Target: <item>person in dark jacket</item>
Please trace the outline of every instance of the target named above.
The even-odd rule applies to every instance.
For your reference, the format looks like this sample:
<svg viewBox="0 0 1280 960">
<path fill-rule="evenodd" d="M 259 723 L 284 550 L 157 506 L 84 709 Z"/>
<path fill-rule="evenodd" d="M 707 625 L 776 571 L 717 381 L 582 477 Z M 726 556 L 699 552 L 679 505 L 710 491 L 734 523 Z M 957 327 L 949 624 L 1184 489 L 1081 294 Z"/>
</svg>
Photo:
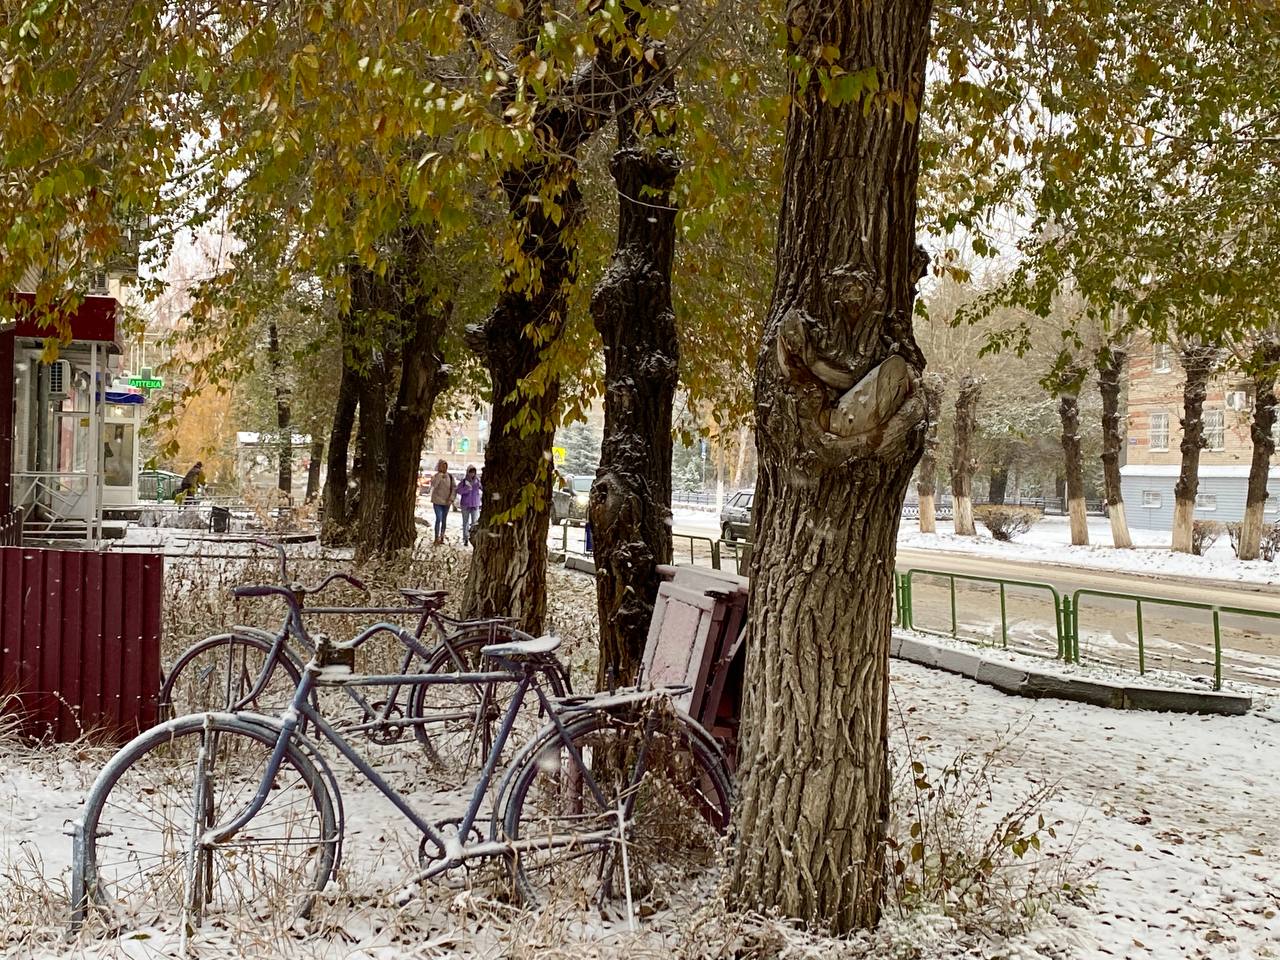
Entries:
<svg viewBox="0 0 1280 960">
<path fill-rule="evenodd" d="M 175 502 L 182 503 L 188 497 L 196 494 L 200 485 L 204 480 L 203 466 L 201 461 L 197 461 L 184 476 L 175 495 Z"/>
<path fill-rule="evenodd" d="M 462 540 L 464 545 L 469 545 L 471 541 L 470 533 L 474 527 L 480 511 L 483 489 L 475 466 L 469 466 L 464 478 L 458 486 L 458 493 L 462 518 Z"/>
</svg>

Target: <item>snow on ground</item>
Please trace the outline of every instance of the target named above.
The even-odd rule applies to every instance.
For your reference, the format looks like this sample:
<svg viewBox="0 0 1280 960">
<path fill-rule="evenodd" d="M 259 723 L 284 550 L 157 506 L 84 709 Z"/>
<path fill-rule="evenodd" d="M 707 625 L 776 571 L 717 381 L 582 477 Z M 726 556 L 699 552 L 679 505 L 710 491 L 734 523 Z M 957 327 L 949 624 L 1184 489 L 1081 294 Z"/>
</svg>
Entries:
<svg viewBox="0 0 1280 960">
<path fill-rule="evenodd" d="M 858 948 L 819 939 L 810 957 L 1123 958 L 1244 960 L 1280 957 L 1280 893 L 1272 882 L 1280 868 L 1280 727 L 1257 716 L 1230 718 L 1116 712 L 1062 701 L 1023 701 L 944 673 L 894 662 L 892 736 L 896 758 L 924 762 L 931 778 L 963 756 L 962 769 L 987 768 L 990 795 L 982 794 L 973 815 L 993 824 L 1042 786 L 1052 790 L 1034 811 L 1056 826 L 1056 840 L 1045 837 L 1041 860 L 1082 891 L 1058 902 L 1020 903 L 1039 908 L 1028 929 L 993 941 L 937 915 L 900 917 L 890 910 L 881 934 Z M 637 938 L 589 913 L 521 920 L 456 890 L 430 886 L 406 904 L 393 880 L 409 870 L 416 842 L 395 813 L 347 774 L 342 783 L 349 806 L 349 894 L 326 905 L 318 923 L 259 937 L 255 957 L 565 957 L 721 957 L 730 935 L 723 912 L 713 906 L 697 918 L 664 918 L 662 932 Z M 0 947 L 10 957 L 172 956 L 165 937 L 122 943 L 67 943 L 56 940 L 70 847 L 63 825 L 74 816 L 103 758 L 102 752 L 68 749 L 44 752 L 0 751 L 0 903 L 20 905 L 0 926 L 0 938 L 43 916 L 43 928 Z M 239 956 L 226 931 L 210 931 L 192 953 L 205 959 Z M 419 786 L 414 798 L 441 809 L 457 799 Z M 401 762 L 397 778 L 412 778 L 413 763 Z"/>
<path fill-rule="evenodd" d="M 1109 523 L 1105 518 L 1089 518 L 1090 546 L 1071 546 L 1069 524 L 1066 517 L 1046 517 L 1012 543 L 996 541 L 980 526 L 977 537 L 955 536 L 952 521 L 937 521 L 938 534 L 920 534 L 916 519 L 904 519 L 899 534 L 898 547 L 965 553 L 1014 561 L 1028 561 L 1151 575 L 1190 577 L 1280 585 L 1280 563 L 1264 561 L 1240 561 L 1236 559 L 1225 534 L 1204 556 L 1175 553 L 1169 549 L 1169 533 L 1159 531 L 1131 530 L 1136 547 L 1128 551 L 1112 548 Z"/>
</svg>

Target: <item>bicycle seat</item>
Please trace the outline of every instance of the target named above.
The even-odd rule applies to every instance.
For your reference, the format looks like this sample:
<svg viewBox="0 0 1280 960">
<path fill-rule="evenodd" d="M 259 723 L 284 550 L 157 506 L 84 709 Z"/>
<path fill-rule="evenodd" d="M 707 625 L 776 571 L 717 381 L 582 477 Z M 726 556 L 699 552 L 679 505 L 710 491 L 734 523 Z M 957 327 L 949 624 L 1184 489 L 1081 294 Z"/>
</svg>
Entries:
<svg viewBox="0 0 1280 960">
<path fill-rule="evenodd" d="M 504 643 L 488 645 L 481 648 L 481 656 L 504 657 L 541 655 L 554 652 L 561 644 L 560 637 L 553 635 L 546 635 L 541 637 L 524 640 L 516 640 Z"/>
<path fill-rule="evenodd" d="M 423 590 L 415 588 L 400 588 L 399 592 L 405 599 L 413 603 L 437 608 L 443 606 L 448 595 L 448 590 Z"/>
</svg>

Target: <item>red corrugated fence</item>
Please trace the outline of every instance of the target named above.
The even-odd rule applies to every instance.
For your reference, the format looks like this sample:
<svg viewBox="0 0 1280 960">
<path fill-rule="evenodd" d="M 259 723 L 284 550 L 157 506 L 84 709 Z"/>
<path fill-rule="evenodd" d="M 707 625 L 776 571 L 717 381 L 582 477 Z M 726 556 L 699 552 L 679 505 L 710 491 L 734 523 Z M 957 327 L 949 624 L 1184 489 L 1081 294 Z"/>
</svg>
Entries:
<svg viewBox="0 0 1280 960">
<path fill-rule="evenodd" d="M 5 711 L 21 710 L 32 734 L 72 741 L 87 731 L 127 737 L 156 723 L 156 698 L 161 678 L 160 647 L 164 562 L 162 555 L 5 547 L 0 548 L 0 696 L 17 695 L 21 705 L 6 704 Z"/>
</svg>

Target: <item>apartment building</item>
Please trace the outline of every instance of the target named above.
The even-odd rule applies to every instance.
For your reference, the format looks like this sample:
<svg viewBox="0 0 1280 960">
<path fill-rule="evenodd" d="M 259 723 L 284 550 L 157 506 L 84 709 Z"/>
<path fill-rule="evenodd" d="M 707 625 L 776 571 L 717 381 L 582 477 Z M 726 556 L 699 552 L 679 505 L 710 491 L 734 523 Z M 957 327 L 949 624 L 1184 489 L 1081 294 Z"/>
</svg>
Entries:
<svg viewBox="0 0 1280 960">
<path fill-rule="evenodd" d="M 1130 352 L 1127 374 L 1128 406 L 1126 456 L 1121 470 L 1123 495 L 1130 524 L 1136 528 L 1169 530 L 1172 526 L 1174 489 L 1180 470 L 1182 429 L 1181 425 L 1184 379 L 1176 348 L 1168 344 L 1139 343 Z M 1208 445 L 1201 453 L 1195 518 L 1233 521 L 1242 519 L 1252 452 L 1250 429 L 1254 401 L 1252 385 L 1245 376 L 1229 368 L 1210 379 L 1204 406 L 1205 435 Z M 1265 518 L 1270 522 L 1280 521 L 1280 457 L 1273 458 Z"/>
</svg>

